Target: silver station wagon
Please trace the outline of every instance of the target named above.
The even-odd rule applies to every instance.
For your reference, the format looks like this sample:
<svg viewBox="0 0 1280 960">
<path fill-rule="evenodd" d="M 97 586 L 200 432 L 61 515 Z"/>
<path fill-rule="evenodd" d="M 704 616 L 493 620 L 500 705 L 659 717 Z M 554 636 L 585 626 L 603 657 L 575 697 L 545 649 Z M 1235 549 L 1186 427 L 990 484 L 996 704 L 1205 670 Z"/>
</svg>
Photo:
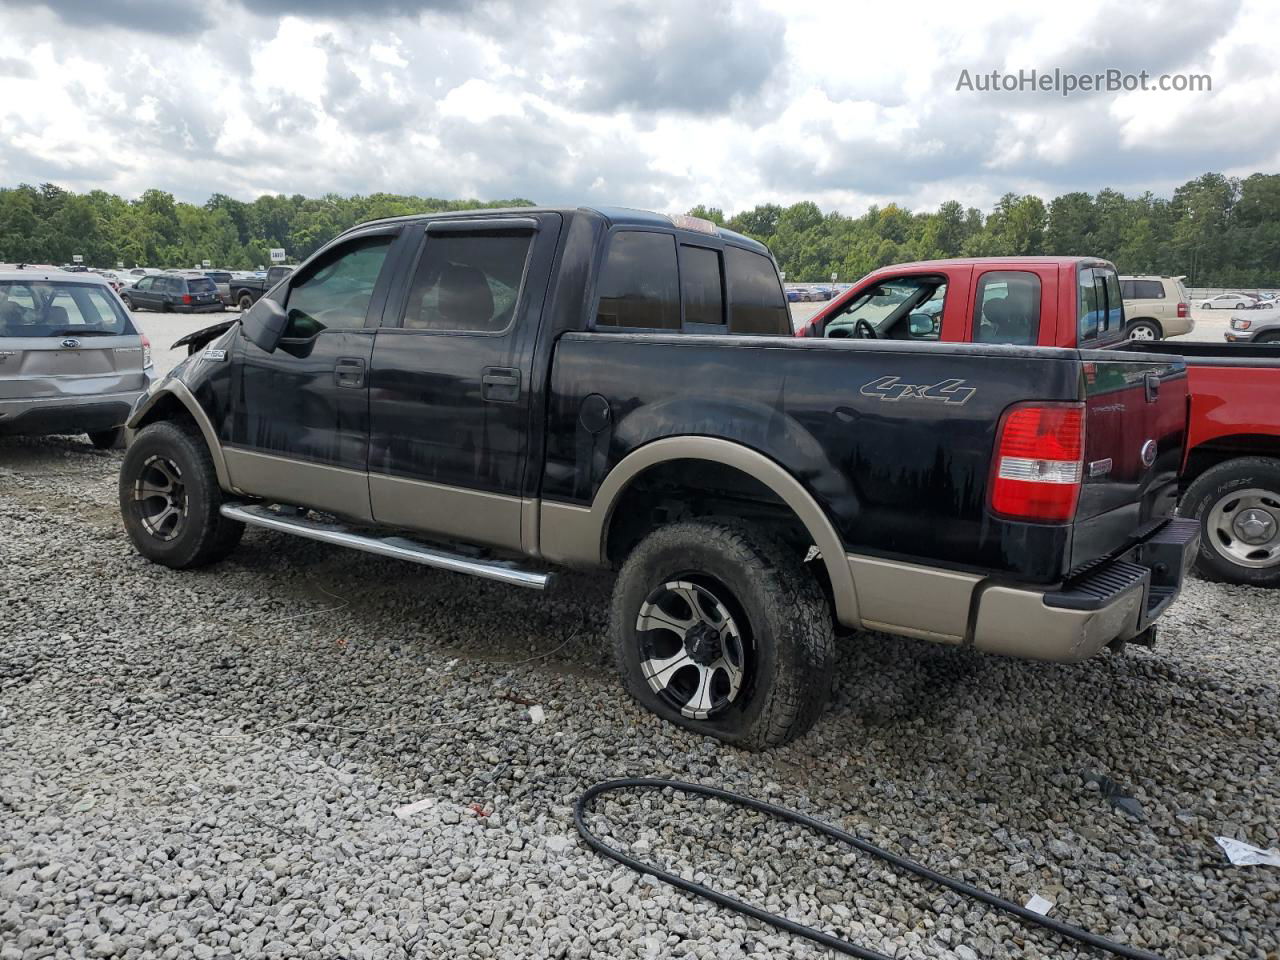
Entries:
<svg viewBox="0 0 1280 960">
<path fill-rule="evenodd" d="M 153 375 L 149 341 L 137 331 L 124 305 L 105 279 L 91 273 L 72 273 L 49 268 L 0 268 L 0 435 L 27 435 L 85 433 L 99 449 L 118 445 L 123 437 L 122 427 L 136 398 L 147 390 Z"/>
</svg>

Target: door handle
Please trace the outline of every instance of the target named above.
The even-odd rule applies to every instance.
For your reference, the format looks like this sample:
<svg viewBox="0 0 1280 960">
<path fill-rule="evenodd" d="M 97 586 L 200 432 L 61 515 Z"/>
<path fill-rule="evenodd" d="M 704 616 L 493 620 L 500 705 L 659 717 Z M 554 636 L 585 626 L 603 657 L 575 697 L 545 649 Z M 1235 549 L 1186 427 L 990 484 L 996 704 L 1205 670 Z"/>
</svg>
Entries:
<svg viewBox="0 0 1280 960">
<path fill-rule="evenodd" d="M 364 359 L 360 358 L 338 358 L 335 363 L 334 372 L 335 384 L 340 387 L 359 388 L 364 386 L 366 366 Z"/>
<path fill-rule="evenodd" d="M 1145 385 L 1146 399 L 1148 403 L 1154 403 L 1158 401 L 1161 379 L 1159 374 L 1150 373 L 1145 376 Z"/>
<path fill-rule="evenodd" d="M 486 367 L 482 372 L 482 398 L 487 401 L 498 402 L 515 402 L 519 399 L 521 379 L 520 371 L 516 368 Z"/>
</svg>

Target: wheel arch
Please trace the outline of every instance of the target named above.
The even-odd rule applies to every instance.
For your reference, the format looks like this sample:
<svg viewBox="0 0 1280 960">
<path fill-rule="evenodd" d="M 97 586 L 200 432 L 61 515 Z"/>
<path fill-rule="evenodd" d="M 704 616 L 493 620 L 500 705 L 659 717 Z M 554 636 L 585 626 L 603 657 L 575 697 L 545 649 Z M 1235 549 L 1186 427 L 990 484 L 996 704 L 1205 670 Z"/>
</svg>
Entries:
<svg viewBox="0 0 1280 960">
<path fill-rule="evenodd" d="M 611 532 L 616 534 L 621 508 L 647 480 L 682 463 L 707 465 L 713 476 L 729 471 L 759 485 L 794 519 L 820 551 L 838 621 L 854 627 L 860 623 L 854 580 L 845 549 L 830 519 L 809 491 L 788 471 L 764 454 L 737 442 L 704 436 L 675 436 L 651 441 L 628 454 L 605 476 L 588 508 L 542 500 L 539 527 L 540 553 L 549 560 L 579 565 L 600 566 L 609 565 Z"/>
<path fill-rule="evenodd" d="M 1181 479 L 1181 485 L 1183 492 L 1207 470 L 1233 460 L 1251 457 L 1263 457 L 1280 460 L 1280 436 L 1261 434 L 1237 434 L 1219 437 L 1193 448 L 1188 454 Z"/>
<path fill-rule="evenodd" d="M 1144 322 L 1154 325 L 1162 338 L 1165 336 L 1165 330 L 1163 322 L 1159 318 L 1148 315 L 1142 315 L 1131 317 L 1126 316 L 1125 321 L 1126 329 L 1138 323 Z"/>
<path fill-rule="evenodd" d="M 179 380 L 170 379 L 152 392 L 134 409 L 125 425 L 131 435 L 151 423 L 162 421 L 186 421 L 195 426 L 201 435 L 209 451 L 220 487 L 225 490 L 232 489 L 222 449 L 216 432 L 208 416 L 188 387 Z"/>
</svg>

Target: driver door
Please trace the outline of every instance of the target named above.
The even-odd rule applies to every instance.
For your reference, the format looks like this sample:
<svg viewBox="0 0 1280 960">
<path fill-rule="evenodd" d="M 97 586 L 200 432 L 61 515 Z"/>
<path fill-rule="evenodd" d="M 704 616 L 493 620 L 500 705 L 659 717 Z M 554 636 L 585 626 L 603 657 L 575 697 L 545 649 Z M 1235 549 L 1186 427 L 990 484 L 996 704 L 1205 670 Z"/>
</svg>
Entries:
<svg viewBox="0 0 1280 960">
<path fill-rule="evenodd" d="M 368 479 L 369 406 L 368 375 L 375 331 L 385 305 L 400 226 L 365 231 L 322 252 L 271 294 L 287 311 L 289 323 L 276 350 L 268 354 L 242 336 L 236 342 L 232 383 L 232 420 L 224 453 L 232 485 L 247 494 L 273 501 L 309 507 L 360 520 L 371 520 Z"/>
</svg>

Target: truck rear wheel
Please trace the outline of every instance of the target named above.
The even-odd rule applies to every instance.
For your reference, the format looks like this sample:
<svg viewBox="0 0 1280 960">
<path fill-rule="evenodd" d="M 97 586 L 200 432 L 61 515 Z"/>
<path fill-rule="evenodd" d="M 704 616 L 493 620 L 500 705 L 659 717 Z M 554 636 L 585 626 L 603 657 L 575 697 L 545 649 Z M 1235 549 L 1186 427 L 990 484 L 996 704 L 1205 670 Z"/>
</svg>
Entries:
<svg viewBox="0 0 1280 960">
<path fill-rule="evenodd" d="M 223 499 L 210 453 L 202 439 L 172 422 L 158 422 L 141 429 L 125 454 L 119 481 L 119 501 L 125 530 L 139 553 L 151 561 L 177 569 L 199 567 L 221 560 L 237 546 L 245 525 L 222 517 L 219 511 Z"/>
<path fill-rule="evenodd" d="M 1191 485 L 1182 499 L 1178 512 L 1201 521 L 1201 534 L 1197 568 L 1208 579 L 1257 586 L 1280 586 L 1280 460 L 1263 457 L 1243 457 L 1224 462 L 1204 472 Z"/>
<path fill-rule="evenodd" d="M 749 750 L 782 745 L 803 735 L 822 712 L 830 696 L 834 645 L 831 613 L 818 581 L 804 569 L 802 556 L 757 526 L 735 521 L 707 519 L 677 522 L 652 531 L 629 555 L 620 571 L 613 593 L 611 629 L 618 666 L 626 688 L 643 706 L 673 723 Z"/>
<path fill-rule="evenodd" d="M 252 306 L 254 302 L 251 296 L 246 293 L 242 293 L 238 299 L 238 307 L 241 312 L 249 310 Z"/>
</svg>

